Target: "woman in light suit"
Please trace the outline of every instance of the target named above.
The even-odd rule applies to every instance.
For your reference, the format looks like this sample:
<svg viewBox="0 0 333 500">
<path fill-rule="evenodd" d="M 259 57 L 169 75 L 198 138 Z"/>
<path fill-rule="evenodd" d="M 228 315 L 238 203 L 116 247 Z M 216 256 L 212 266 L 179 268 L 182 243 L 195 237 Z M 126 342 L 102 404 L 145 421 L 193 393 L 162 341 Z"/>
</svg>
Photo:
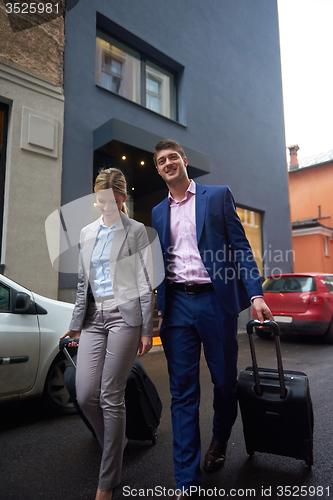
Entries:
<svg viewBox="0 0 333 500">
<path fill-rule="evenodd" d="M 76 380 L 77 400 L 83 412 L 92 425 L 103 451 L 102 456 L 96 500 L 111 500 L 113 493 L 113 489 L 121 481 L 122 458 L 126 441 L 125 432 L 126 418 L 124 396 L 126 382 L 137 353 L 142 355 L 148 352 L 152 345 L 154 296 L 147 269 L 151 261 L 150 249 L 147 233 L 144 225 L 127 217 L 125 203 L 127 196 L 126 181 L 122 172 L 114 168 L 109 168 L 101 171 L 95 182 L 96 204 L 102 215 L 98 220 L 82 229 L 80 237 L 80 256 L 77 295 L 72 318 L 69 329 L 62 338 L 68 336 L 72 338 L 81 337 L 78 350 Z"/>
</svg>

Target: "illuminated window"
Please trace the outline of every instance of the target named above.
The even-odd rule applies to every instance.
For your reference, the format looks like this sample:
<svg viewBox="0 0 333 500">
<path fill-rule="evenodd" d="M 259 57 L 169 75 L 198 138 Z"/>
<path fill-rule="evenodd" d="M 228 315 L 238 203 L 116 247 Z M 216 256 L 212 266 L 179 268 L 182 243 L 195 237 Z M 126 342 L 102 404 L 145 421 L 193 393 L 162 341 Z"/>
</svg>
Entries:
<svg viewBox="0 0 333 500">
<path fill-rule="evenodd" d="M 237 212 L 240 219 L 244 228 L 246 235 L 251 247 L 257 264 L 261 275 L 263 276 L 263 272 L 264 264 L 263 260 L 262 237 L 262 228 L 261 213 L 237 207 Z"/>
<path fill-rule="evenodd" d="M 102 87 L 110 91 L 137 103 L 140 103 L 140 65 L 141 67 L 140 54 L 128 48 L 119 42 L 111 38 L 104 35 L 107 40 L 97 37 L 96 44 L 97 51 L 96 56 L 96 83 Z"/>
<path fill-rule="evenodd" d="M 112 92 L 130 100 L 166 117 L 176 120 L 175 76 L 173 72 L 151 61 L 142 53 L 98 30 L 96 40 L 96 84 Z"/>
</svg>

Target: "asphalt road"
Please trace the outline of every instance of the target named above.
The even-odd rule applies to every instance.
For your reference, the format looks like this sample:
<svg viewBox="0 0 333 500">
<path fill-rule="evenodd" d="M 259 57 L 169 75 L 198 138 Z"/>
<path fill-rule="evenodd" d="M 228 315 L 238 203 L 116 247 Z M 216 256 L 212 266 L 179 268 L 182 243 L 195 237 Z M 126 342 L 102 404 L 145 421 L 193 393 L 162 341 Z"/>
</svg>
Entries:
<svg viewBox="0 0 333 500">
<path fill-rule="evenodd" d="M 281 499 L 291 498 L 322 499 L 333 498 L 333 457 L 332 434 L 333 423 L 332 370 L 333 346 L 324 345 L 316 339 L 283 337 L 281 342 L 285 369 L 304 371 L 308 373 L 315 416 L 314 453 L 314 464 L 311 470 L 300 460 L 261 453 L 256 453 L 252 459 L 248 458 L 245 448 L 240 414 L 235 424 L 229 444 L 226 464 L 224 469 L 214 474 L 204 473 L 201 498 L 262 498 Z M 0 405 L 0 500 L 94 500 L 100 459 L 100 450 L 96 441 L 78 416 L 54 417 L 47 413 L 39 401 L 27 401 L 19 403 Z M 158 351 L 142 358 L 142 362 L 156 385 L 163 403 L 163 412 L 156 445 L 146 442 L 131 442 L 129 451 L 125 454 L 122 481 L 114 493 L 115 500 L 130 498 L 165 499 L 174 487 L 172 459 L 172 438 L 169 408 L 170 400 L 166 363 L 163 352 Z M 203 358 L 201 370 L 202 397 L 200 414 L 203 454 L 209 444 L 211 437 L 212 405 L 212 388 L 208 370 Z M 276 367 L 274 341 L 255 338 L 259 366 Z M 250 358 L 247 335 L 243 332 L 239 332 L 239 370 L 250 364 Z"/>
</svg>

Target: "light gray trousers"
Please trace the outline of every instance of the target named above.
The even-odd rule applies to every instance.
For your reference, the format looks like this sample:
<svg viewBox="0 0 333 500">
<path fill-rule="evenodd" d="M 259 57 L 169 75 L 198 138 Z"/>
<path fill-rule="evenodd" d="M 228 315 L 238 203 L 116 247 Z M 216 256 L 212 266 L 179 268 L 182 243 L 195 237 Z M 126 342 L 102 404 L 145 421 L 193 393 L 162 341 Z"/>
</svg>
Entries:
<svg viewBox="0 0 333 500">
<path fill-rule="evenodd" d="M 77 400 L 82 410 L 94 429 L 98 440 L 103 450 L 99 476 L 99 489 L 104 490 L 112 488 L 120 483 L 122 466 L 123 453 L 126 443 L 125 429 L 126 425 L 126 415 L 124 397 L 126 382 L 135 359 L 139 344 L 140 336 L 140 326 L 132 327 L 126 324 L 122 318 L 117 307 L 112 302 L 106 306 L 93 303 L 89 304 L 87 315 L 81 334 L 77 359 L 76 382 Z"/>
</svg>

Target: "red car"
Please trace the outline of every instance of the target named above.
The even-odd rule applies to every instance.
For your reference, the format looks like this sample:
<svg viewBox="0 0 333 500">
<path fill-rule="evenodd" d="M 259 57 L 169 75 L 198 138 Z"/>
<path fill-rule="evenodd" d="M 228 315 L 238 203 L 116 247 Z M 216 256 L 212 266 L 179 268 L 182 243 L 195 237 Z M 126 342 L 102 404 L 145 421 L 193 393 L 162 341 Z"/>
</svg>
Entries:
<svg viewBox="0 0 333 500">
<path fill-rule="evenodd" d="M 281 333 L 285 332 L 316 335 L 321 335 L 325 341 L 331 344 L 333 343 L 333 275 L 318 273 L 298 273 L 296 274 L 286 274 L 268 277 L 263 284 L 264 298 L 272 313 L 276 322 L 279 324 Z M 263 328 L 257 328 L 256 331 L 259 337 L 268 338 L 272 334 Z"/>
</svg>

